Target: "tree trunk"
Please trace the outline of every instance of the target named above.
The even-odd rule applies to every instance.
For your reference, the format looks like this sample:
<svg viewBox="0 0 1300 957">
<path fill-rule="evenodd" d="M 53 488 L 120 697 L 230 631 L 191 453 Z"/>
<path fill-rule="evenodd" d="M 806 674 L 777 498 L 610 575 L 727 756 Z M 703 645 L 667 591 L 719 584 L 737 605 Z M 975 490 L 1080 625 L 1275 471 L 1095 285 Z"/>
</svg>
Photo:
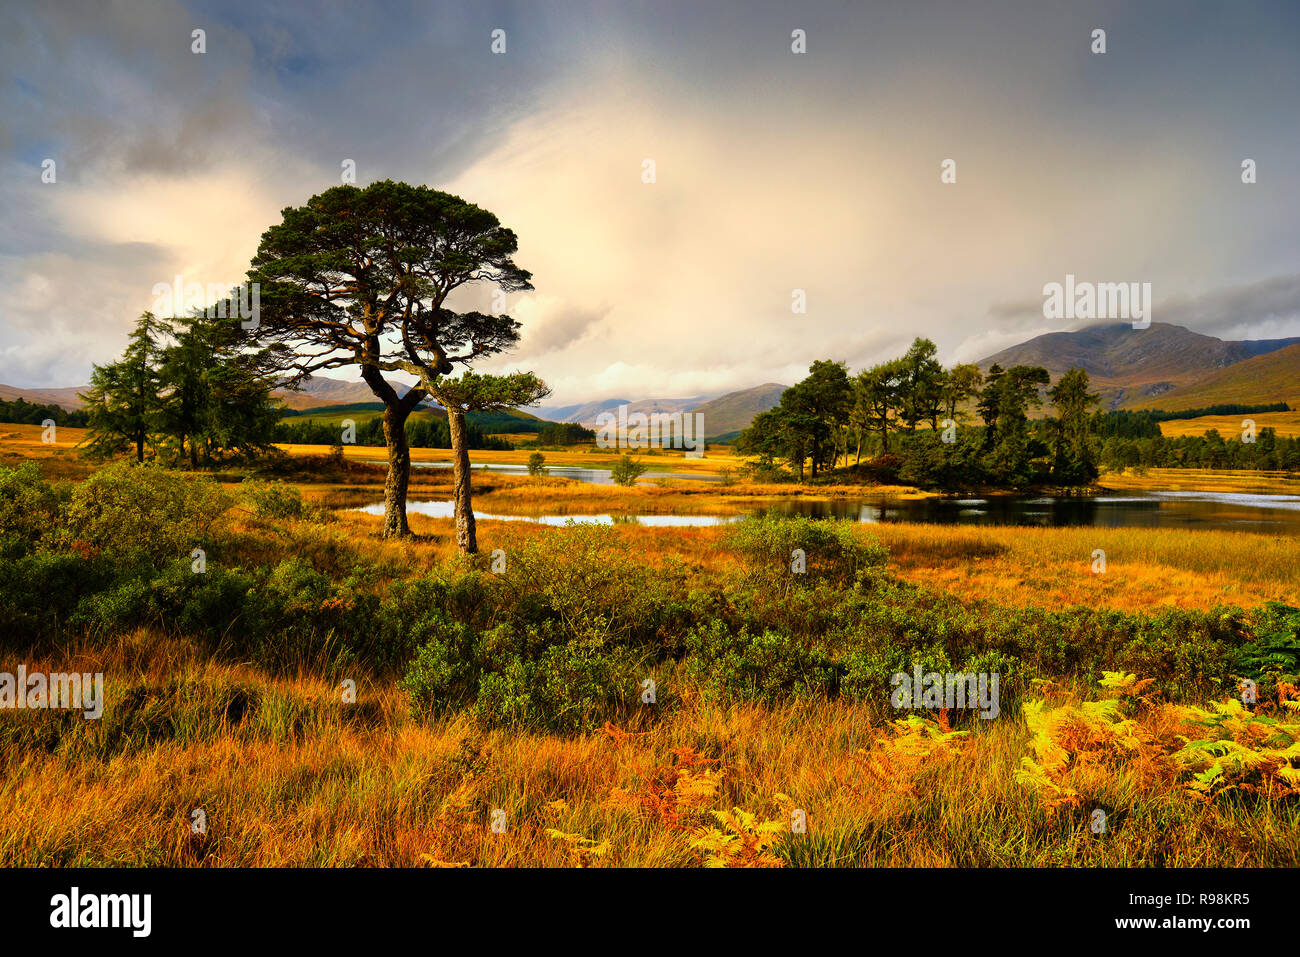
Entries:
<svg viewBox="0 0 1300 957">
<path fill-rule="evenodd" d="M 385 511 L 383 531 L 383 538 L 399 538 L 409 536 L 410 532 L 405 509 L 410 472 L 410 454 L 404 428 L 409 412 L 387 404 L 383 416 L 383 430 L 388 452 L 388 471 L 385 487 Z"/>
<path fill-rule="evenodd" d="M 144 463 L 144 449 L 145 437 L 143 433 L 137 433 L 136 441 L 137 463 Z"/>
<path fill-rule="evenodd" d="M 453 455 L 454 515 L 458 548 L 462 554 L 477 554 L 476 530 L 471 493 L 471 471 L 467 445 L 467 437 L 464 412 L 451 406 L 447 411 Z"/>
</svg>

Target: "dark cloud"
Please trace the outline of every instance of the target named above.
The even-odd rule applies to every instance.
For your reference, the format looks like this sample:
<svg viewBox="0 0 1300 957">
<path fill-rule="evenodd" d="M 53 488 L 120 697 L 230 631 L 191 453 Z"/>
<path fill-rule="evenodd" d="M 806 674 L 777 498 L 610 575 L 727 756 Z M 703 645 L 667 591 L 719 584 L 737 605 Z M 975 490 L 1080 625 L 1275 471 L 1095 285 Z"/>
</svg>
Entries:
<svg viewBox="0 0 1300 957">
<path fill-rule="evenodd" d="M 1204 333 L 1217 335 L 1252 334 L 1249 329 L 1266 330 L 1280 322 L 1300 323 L 1300 273 L 1274 277 L 1243 285 L 1217 290 L 1198 297 L 1170 297 L 1156 302 L 1154 313 L 1161 321 L 1188 326 Z"/>
</svg>

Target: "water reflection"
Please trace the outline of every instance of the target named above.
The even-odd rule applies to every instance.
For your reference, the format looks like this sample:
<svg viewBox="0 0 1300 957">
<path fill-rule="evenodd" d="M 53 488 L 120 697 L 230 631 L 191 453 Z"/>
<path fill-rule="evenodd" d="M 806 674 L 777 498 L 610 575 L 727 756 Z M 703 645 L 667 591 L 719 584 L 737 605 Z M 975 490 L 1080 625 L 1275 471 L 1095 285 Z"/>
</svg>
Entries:
<svg viewBox="0 0 1300 957">
<path fill-rule="evenodd" d="M 560 465 L 547 465 L 545 475 L 575 480 L 589 484 L 614 485 L 610 470 Z M 722 481 L 718 475 L 665 471 L 647 471 L 640 476 L 642 480 L 664 479 L 685 480 L 715 483 Z M 471 469 L 484 472 L 494 472 L 513 475 L 528 475 L 525 465 L 472 463 Z M 453 462 L 426 462 L 412 461 L 412 467 L 451 469 Z M 368 464 L 387 465 L 386 460 L 376 459 L 363 459 Z"/>
<path fill-rule="evenodd" d="M 799 499 L 773 501 L 752 509 L 752 515 L 800 515 L 817 518 L 843 518 L 865 523 L 900 522 L 947 524 L 1059 527 L 1066 526 L 1228 529 L 1300 535 L 1300 496 L 1202 492 L 1161 492 L 1120 496 L 951 499 L 907 499 L 881 498 L 874 501 L 819 501 Z M 601 524 L 632 523 L 648 526 L 711 526 L 737 520 L 737 516 L 710 514 L 577 514 L 507 515 L 476 511 L 476 517 L 483 520 L 527 521 L 560 526 L 570 521 Z M 450 501 L 408 502 L 408 512 L 436 517 L 453 517 L 453 505 Z M 372 514 L 383 514 L 382 502 L 358 510 Z"/>
</svg>

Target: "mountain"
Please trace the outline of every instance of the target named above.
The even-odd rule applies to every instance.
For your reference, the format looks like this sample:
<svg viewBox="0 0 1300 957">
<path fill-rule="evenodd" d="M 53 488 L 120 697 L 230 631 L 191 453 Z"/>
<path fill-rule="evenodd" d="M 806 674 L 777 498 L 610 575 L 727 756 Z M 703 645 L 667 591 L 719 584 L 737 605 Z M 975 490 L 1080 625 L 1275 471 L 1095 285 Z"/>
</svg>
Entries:
<svg viewBox="0 0 1300 957">
<path fill-rule="evenodd" d="M 301 391 L 277 390 L 272 395 L 282 400 L 287 408 L 293 410 L 312 409 L 327 406 L 377 402 L 377 397 L 363 381 L 349 382 L 318 376 L 305 379 Z M 69 410 L 79 409 L 84 404 L 77 394 L 89 390 L 90 386 L 50 388 L 21 388 L 0 384 L 0 399 L 11 401 L 21 397 L 34 404 L 54 404 Z M 395 384 L 398 395 L 403 394 L 411 387 L 401 384 Z"/>
<path fill-rule="evenodd" d="M 1156 408 L 1168 411 L 1205 408 L 1218 404 L 1264 404 L 1285 401 L 1294 409 L 1300 409 L 1300 343 L 1253 357 L 1213 372 L 1193 384 L 1176 389 L 1157 398 L 1130 403 L 1129 408 Z"/>
<path fill-rule="evenodd" d="M 84 404 L 77 393 L 89 391 L 90 385 L 74 387 L 34 389 L 26 389 L 0 384 L 0 400 L 13 401 L 21 398 L 30 403 L 45 405 L 53 404 L 70 411 L 80 409 Z"/>
<path fill-rule="evenodd" d="M 1132 406 L 1197 383 L 1216 371 L 1300 343 L 1300 338 L 1272 340 L 1226 341 L 1167 323 L 1152 323 L 1148 329 L 1133 329 L 1131 322 L 1093 325 L 1077 331 L 1044 334 L 978 361 L 985 372 L 994 362 L 1004 368 L 1014 365 L 1033 365 L 1046 367 L 1054 379 L 1072 367 L 1084 368 L 1102 397 L 1102 409 Z"/>
<path fill-rule="evenodd" d="M 735 434 L 749 425 L 755 416 L 776 406 L 787 386 L 775 383 L 766 383 L 752 388 L 727 394 L 698 406 L 690 411 L 702 414 L 705 434 L 710 441 L 718 441 L 733 438 Z"/>
<path fill-rule="evenodd" d="M 588 427 L 596 427 L 599 416 L 606 412 L 616 415 L 620 405 L 627 405 L 628 414 L 638 413 L 647 414 L 669 414 L 689 411 L 704 402 L 711 400 L 714 396 L 697 396 L 684 398 L 646 399 L 633 401 L 618 398 L 564 406 L 544 406 L 535 410 L 537 415 L 553 421 L 578 423 Z"/>
<path fill-rule="evenodd" d="M 537 414 L 546 419 L 564 423 L 592 423 L 601 412 L 616 411 L 619 405 L 628 403 L 627 399 L 610 399 L 607 400 L 561 406 L 542 406 L 536 409 Z"/>
<path fill-rule="evenodd" d="M 376 402 L 378 398 L 364 381 L 344 381 L 321 376 L 313 376 L 303 380 L 300 391 L 278 390 L 272 394 L 282 400 L 289 409 L 310 409 L 324 406 Z M 397 383 L 395 387 L 400 396 L 411 387 Z"/>
</svg>

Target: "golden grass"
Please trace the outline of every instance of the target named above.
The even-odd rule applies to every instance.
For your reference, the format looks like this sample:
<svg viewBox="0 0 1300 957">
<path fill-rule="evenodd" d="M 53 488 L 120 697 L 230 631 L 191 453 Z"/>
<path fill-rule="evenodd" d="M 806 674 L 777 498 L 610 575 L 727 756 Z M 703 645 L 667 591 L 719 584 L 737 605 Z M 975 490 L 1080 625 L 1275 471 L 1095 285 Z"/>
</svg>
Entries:
<svg viewBox="0 0 1300 957">
<path fill-rule="evenodd" d="M 717 474 L 721 468 L 738 469 L 746 460 L 732 454 L 726 446 L 711 446 L 702 458 L 688 458 L 683 451 L 668 449 L 624 452 L 616 449 L 601 449 L 589 444 L 562 451 L 541 450 L 548 466 L 568 466 L 608 470 L 624 454 L 628 454 L 651 470 L 706 474 Z M 524 466 L 535 449 L 517 449 L 512 451 L 474 450 L 469 453 L 473 464 L 504 464 Z M 359 461 L 386 461 L 387 452 L 383 446 L 344 446 L 345 459 Z M 448 449 L 412 448 L 411 453 L 412 462 L 452 462 L 452 452 Z M 330 446 L 294 444 L 280 444 L 279 448 L 292 456 L 321 456 L 330 453 Z"/>
<path fill-rule="evenodd" d="M 40 425 L 0 423 L 0 467 L 16 467 L 29 460 L 40 463 L 45 478 L 63 480 L 85 478 L 93 469 L 93 465 L 77 454 L 75 447 L 87 437 L 88 430 L 68 427 L 56 427 L 54 443 L 45 443 L 42 439 L 44 431 Z"/>
<path fill-rule="evenodd" d="M 942 760 L 909 763 L 890 750 L 891 731 L 874 726 L 848 702 L 790 702 L 775 708 L 711 705 L 688 685 L 676 690 L 677 710 L 619 730 L 568 737 L 520 730 L 481 730 L 464 717 L 416 723 L 393 684 L 361 684 L 357 705 L 342 705 L 334 687 L 309 673 L 277 679 L 245 666 L 208 662 L 185 640 L 141 630 L 105 647 L 78 646 L 26 664 L 32 670 L 106 672 L 110 705 L 131 688 L 148 690 L 174 710 L 166 732 L 95 754 L 77 720 L 59 748 L 0 748 L 0 865 L 324 866 L 697 866 L 729 833 L 715 815 L 737 807 L 781 832 L 774 847 L 740 860 L 828 866 L 1296 866 L 1300 861 L 1295 802 L 1198 800 L 1150 763 L 1111 759 L 1085 767 L 1071 784 L 1123 814 L 1105 842 L 1091 836 L 1086 807 L 1054 812 L 1016 778 L 1031 735 L 1015 715 L 977 727 Z M 1252 606 L 1272 597 L 1300 605 L 1300 558 L 1293 538 L 1246 533 L 1156 529 L 1042 528 L 884 524 L 859 529 L 888 545 L 898 574 L 960 597 L 1056 608 L 1079 604 L 1134 611 L 1169 605 L 1205 609 L 1221 602 Z M 333 523 L 283 522 L 275 535 L 245 513 L 235 516 L 232 533 L 240 561 L 271 562 L 296 554 L 329 574 L 342 574 L 357 554 L 397 577 L 451 562 L 455 540 L 451 521 L 411 515 L 415 539 L 396 542 L 379 539 L 380 518 L 343 511 Z M 714 508 L 756 493 L 753 486 L 621 489 L 509 476 L 476 477 L 476 502 L 487 510 L 570 507 L 576 511 Z M 734 567 L 721 529 L 617 526 L 614 532 L 647 563 L 682 561 L 703 586 Z M 321 501 L 376 500 L 383 474 L 380 468 L 358 472 L 356 484 L 304 486 Z M 481 550 L 554 531 L 539 525 L 485 521 L 478 526 Z M 243 720 L 213 718 L 211 703 L 240 688 L 259 702 Z M 447 498 L 449 473 L 417 470 L 411 497 Z M 190 833 L 190 812 L 205 809 L 207 834 Z M 807 814 L 808 834 L 789 833 L 794 808 Z M 36 427 L 22 453 L 47 458 Z M 1107 574 L 1091 574 L 1092 551 L 1107 551 Z M 45 467 L 78 461 L 60 447 Z M 505 834 L 490 830 L 495 809 L 505 811 Z M 18 720 L 55 721 L 60 715 L 29 711 Z"/>
<path fill-rule="evenodd" d="M 1013 527 L 887 524 L 870 528 L 891 551 L 891 560 L 904 577 L 969 599 L 988 598 L 1006 604 L 1059 608 L 1078 605 L 1136 611 L 1166 607 L 1207 609 L 1221 603 L 1250 607 L 1272 599 L 1300 605 L 1300 549 L 1294 537 L 1232 531 L 1132 528 L 1061 527 Z M 1093 551 L 1105 551 L 1106 573 L 1093 574 Z"/>
<path fill-rule="evenodd" d="M 904 578 L 969 600 L 990 599 L 1006 605 L 1055 609 L 1085 605 L 1133 612 L 1162 608 L 1208 609 L 1223 603 L 1250 608 L 1272 599 L 1300 606 L 1300 550 L 1294 537 L 1243 532 L 1175 529 L 963 526 L 890 523 L 859 527 L 860 534 L 877 538 L 891 550 L 890 567 Z M 339 537 L 330 550 L 353 546 L 369 557 L 427 569 L 455 554 L 453 522 L 411 514 L 409 518 L 416 540 L 389 543 L 379 539 L 380 517 L 342 512 L 338 523 L 315 534 Z M 702 581 L 732 573 L 737 564 L 720 527 L 657 527 L 618 524 L 613 532 L 647 563 L 682 562 Z M 480 551 L 509 546 L 516 537 L 547 536 L 555 530 L 532 523 L 479 521 L 478 534 Z M 1106 551 L 1106 573 L 1092 573 L 1093 551 Z"/>
<path fill-rule="evenodd" d="M 1210 429 L 1216 429 L 1227 441 L 1240 441 L 1243 433 L 1243 420 L 1253 420 L 1257 432 L 1266 427 L 1273 427 L 1279 437 L 1300 437 L 1300 411 L 1278 412 L 1203 416 L 1199 418 L 1171 420 L 1159 423 L 1162 434 L 1166 437 L 1200 436 Z"/>
<path fill-rule="evenodd" d="M 1278 494 L 1300 494 L 1300 476 L 1295 473 L 1239 470 L 1151 468 L 1140 474 L 1130 470 L 1122 472 L 1104 472 L 1098 483 L 1105 489 L 1120 491 L 1202 491 L 1223 493 Z"/>
<path fill-rule="evenodd" d="M 178 706 L 174 726 L 190 728 L 180 710 L 230 687 L 250 688 L 258 702 L 238 719 L 193 727 L 183 736 L 137 739 L 108 755 L 74 756 L 37 750 L 5 754 L 0 796 L 0 865 L 287 866 L 678 866 L 704 863 L 701 846 L 725 836 L 714 814 L 739 807 L 778 832 L 776 846 L 752 862 L 873 866 L 1143 866 L 1147 865 L 1294 866 L 1300 859 L 1295 809 L 1276 802 L 1199 801 L 1145 764 L 1117 759 L 1092 764 L 1073 786 L 1091 785 L 1076 814 L 1051 809 L 1016 778 L 1031 735 L 1015 716 L 983 725 L 922 762 L 892 748 L 893 730 L 873 726 L 847 703 L 793 702 L 776 708 L 714 707 L 685 689 L 680 709 L 633 728 L 569 737 L 518 731 L 481 731 L 461 717 L 417 725 L 392 688 L 361 687 L 356 705 L 339 704 L 336 689 L 306 676 L 286 681 L 195 660 L 181 645 L 141 631 L 100 655 L 81 648 L 63 661 L 29 662 L 31 668 L 103 670 L 115 686 L 160 688 L 169 681 L 198 689 Z M 1097 803 L 1124 810 L 1104 843 L 1089 834 L 1088 807 Z M 791 834 L 792 810 L 806 813 L 807 834 Z M 207 833 L 191 833 L 193 809 L 206 812 Z M 51 712 L 28 712 L 22 719 L 55 723 Z M 504 834 L 490 828 L 495 810 L 504 812 Z"/>
</svg>

